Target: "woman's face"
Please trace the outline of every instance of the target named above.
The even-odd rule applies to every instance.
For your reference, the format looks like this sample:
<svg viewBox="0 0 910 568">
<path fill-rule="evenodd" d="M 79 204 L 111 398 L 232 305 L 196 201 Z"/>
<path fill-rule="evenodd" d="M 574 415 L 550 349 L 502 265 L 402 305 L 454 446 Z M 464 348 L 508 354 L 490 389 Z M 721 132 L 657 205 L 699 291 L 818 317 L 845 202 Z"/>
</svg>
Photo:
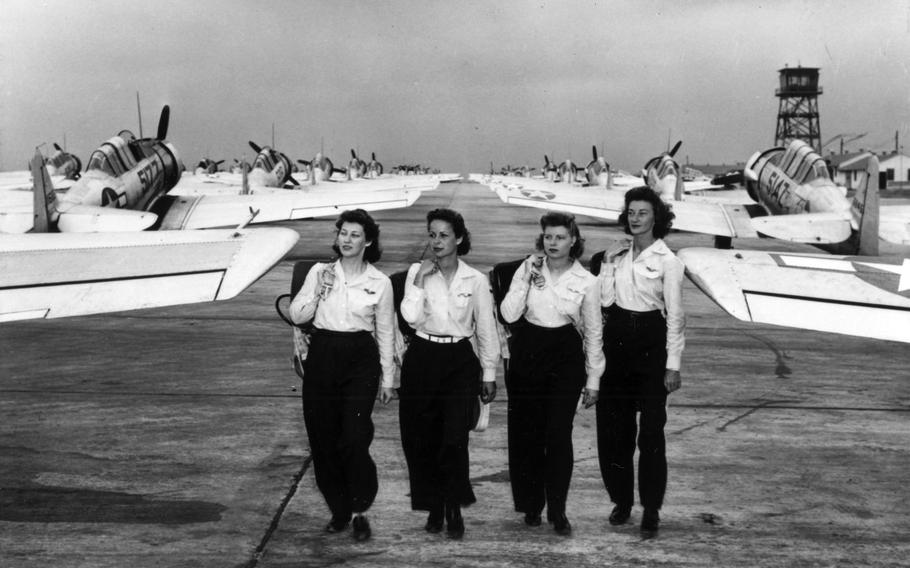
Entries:
<svg viewBox="0 0 910 568">
<path fill-rule="evenodd" d="M 627 210 L 628 222 L 630 233 L 634 236 L 652 234 L 655 222 L 655 216 L 653 207 L 651 203 L 647 201 L 631 201 Z"/>
<path fill-rule="evenodd" d="M 351 258 L 362 257 L 365 249 L 371 243 L 366 241 L 365 232 L 362 225 L 358 223 L 348 222 L 344 222 L 338 231 L 336 238 L 336 244 L 341 252 L 342 257 Z"/>
<path fill-rule="evenodd" d="M 569 257 L 572 248 L 576 241 L 575 237 L 571 236 L 569 228 L 562 226 L 549 226 L 544 228 L 542 236 L 543 252 L 551 259 L 557 260 Z"/>
<path fill-rule="evenodd" d="M 450 223 L 439 219 L 435 219 L 429 223 L 428 232 L 428 236 L 429 244 L 436 258 L 441 258 L 457 254 L 457 248 L 463 239 L 456 238 L 454 229 Z"/>
</svg>

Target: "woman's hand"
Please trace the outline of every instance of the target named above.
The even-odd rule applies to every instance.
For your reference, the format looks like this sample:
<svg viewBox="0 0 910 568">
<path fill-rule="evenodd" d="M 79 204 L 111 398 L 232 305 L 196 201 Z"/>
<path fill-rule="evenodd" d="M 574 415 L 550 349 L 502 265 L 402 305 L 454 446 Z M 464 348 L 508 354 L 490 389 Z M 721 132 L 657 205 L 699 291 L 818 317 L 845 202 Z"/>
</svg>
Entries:
<svg viewBox="0 0 910 568">
<path fill-rule="evenodd" d="M 439 271 L 439 266 L 435 259 L 424 259 L 422 262 L 415 276 L 414 284 L 422 289 L 424 280 L 427 276 L 431 275 Z"/>
<path fill-rule="evenodd" d="M 583 404 L 586 409 L 590 408 L 596 404 L 599 398 L 599 391 L 594 389 L 585 388 L 583 396 Z"/>
<path fill-rule="evenodd" d="M 669 394 L 677 390 L 681 387 L 681 376 L 678 370 L 667 369 L 665 372 L 664 383 L 666 389 Z"/>
<path fill-rule="evenodd" d="M 332 288 L 335 280 L 334 264 L 329 264 L 317 273 L 317 290 L 319 298 L 324 299 Z"/>
<path fill-rule="evenodd" d="M 492 381 L 484 381 L 482 386 L 481 397 L 481 401 L 485 404 L 492 402 L 495 399 L 497 390 L 496 383 Z"/>
<path fill-rule="evenodd" d="M 382 387 L 380 390 L 380 402 L 384 405 L 386 405 L 395 398 L 396 398 L 397 394 L 394 388 L 388 387 Z"/>
<path fill-rule="evenodd" d="M 542 254 L 535 252 L 526 258 L 525 263 L 525 281 L 530 284 L 532 282 L 540 288 L 543 281 L 543 276 L 541 272 L 541 269 L 543 265 L 544 257 Z"/>
<path fill-rule="evenodd" d="M 605 263 L 613 263 L 619 257 L 629 251 L 632 243 L 631 239 L 623 239 L 618 241 L 614 241 L 606 251 L 603 258 Z"/>
</svg>

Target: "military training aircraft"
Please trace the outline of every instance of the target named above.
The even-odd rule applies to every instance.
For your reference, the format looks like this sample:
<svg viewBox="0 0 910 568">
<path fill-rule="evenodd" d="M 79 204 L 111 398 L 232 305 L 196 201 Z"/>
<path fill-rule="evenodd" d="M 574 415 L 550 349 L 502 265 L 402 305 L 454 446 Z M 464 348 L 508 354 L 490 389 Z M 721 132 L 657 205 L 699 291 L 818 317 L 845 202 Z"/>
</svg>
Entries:
<svg viewBox="0 0 910 568">
<path fill-rule="evenodd" d="M 54 229 L 64 232 L 136 231 L 154 228 L 164 230 L 229 227 L 249 221 L 261 223 L 337 214 L 340 210 L 357 207 L 372 210 L 406 207 L 415 202 L 421 192 L 416 189 L 399 189 L 376 193 L 367 190 L 315 195 L 300 191 L 277 191 L 272 194 L 244 194 L 242 183 L 229 195 L 169 195 L 181 177 L 183 166 L 175 147 L 165 140 L 169 117 L 169 107 L 165 106 L 162 111 L 156 138 L 135 139 L 127 130 L 110 139 L 92 154 L 85 172 L 53 205 L 50 217 Z M 33 207 L 7 192 L 0 192 L 0 229 L 9 232 L 26 232 L 32 227 Z"/>
<path fill-rule="evenodd" d="M 846 255 L 830 255 L 756 251 L 727 251 L 699 248 L 684 248 L 677 255 L 685 263 L 687 276 L 710 298 L 731 315 L 741 320 L 910 343 L 910 240 L 899 247 L 880 238 L 877 180 L 878 160 L 870 155 L 866 176 L 857 191 L 851 209 L 856 216 L 857 226 L 848 240 L 838 246 L 842 250 L 852 245 L 852 252 Z M 879 245 L 886 245 L 894 255 L 879 256 Z"/>
<path fill-rule="evenodd" d="M 32 162 L 35 207 L 34 233 L 25 234 L 0 234 L 0 322 L 38 318 L 53 318 L 229 299 L 240 293 L 280 261 L 298 240 L 298 232 L 283 228 L 184 231 L 67 233 L 47 233 L 53 226 L 48 214 L 52 210 L 56 196 L 42 156 L 37 153 Z"/>
</svg>

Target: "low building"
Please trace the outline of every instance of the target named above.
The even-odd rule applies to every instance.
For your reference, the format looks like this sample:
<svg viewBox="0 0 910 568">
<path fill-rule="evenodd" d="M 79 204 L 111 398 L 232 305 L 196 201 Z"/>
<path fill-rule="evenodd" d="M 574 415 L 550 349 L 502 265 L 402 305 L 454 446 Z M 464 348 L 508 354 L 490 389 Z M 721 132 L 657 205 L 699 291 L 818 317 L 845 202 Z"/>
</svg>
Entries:
<svg viewBox="0 0 910 568">
<path fill-rule="evenodd" d="M 910 180 L 910 156 L 897 152 L 884 152 L 876 155 L 879 161 L 880 188 L 888 188 L 905 186 Z M 865 169 L 864 151 L 855 153 L 843 154 L 831 154 L 825 158 L 829 165 L 834 181 L 840 185 L 850 188 L 855 186 Z"/>
</svg>

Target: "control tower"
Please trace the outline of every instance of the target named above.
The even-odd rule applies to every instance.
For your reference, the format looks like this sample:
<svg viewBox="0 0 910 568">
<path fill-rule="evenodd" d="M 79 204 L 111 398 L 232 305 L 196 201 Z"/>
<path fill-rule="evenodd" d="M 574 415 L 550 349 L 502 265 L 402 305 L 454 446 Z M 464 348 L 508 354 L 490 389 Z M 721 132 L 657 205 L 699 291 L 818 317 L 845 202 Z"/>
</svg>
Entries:
<svg viewBox="0 0 910 568">
<path fill-rule="evenodd" d="M 780 99 L 775 139 L 775 146 L 785 146 L 791 139 L 800 139 L 806 142 L 819 152 L 821 143 L 819 116 L 817 100 L 822 91 L 818 84 L 819 68 L 798 67 L 794 68 L 784 68 L 779 70 L 780 78 L 780 86 L 774 93 Z"/>
</svg>

